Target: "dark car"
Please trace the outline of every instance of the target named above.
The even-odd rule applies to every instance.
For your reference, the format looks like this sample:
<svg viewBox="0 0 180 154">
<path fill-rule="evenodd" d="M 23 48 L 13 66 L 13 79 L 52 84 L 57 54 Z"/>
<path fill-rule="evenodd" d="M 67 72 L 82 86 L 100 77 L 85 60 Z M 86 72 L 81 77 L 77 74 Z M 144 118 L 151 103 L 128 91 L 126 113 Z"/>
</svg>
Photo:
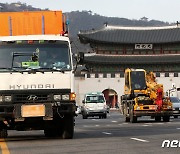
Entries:
<svg viewBox="0 0 180 154">
<path fill-rule="evenodd" d="M 172 102 L 173 108 L 173 114 L 174 118 L 178 118 L 179 115 L 180 117 L 180 99 L 177 97 L 170 97 L 170 101 Z"/>
</svg>

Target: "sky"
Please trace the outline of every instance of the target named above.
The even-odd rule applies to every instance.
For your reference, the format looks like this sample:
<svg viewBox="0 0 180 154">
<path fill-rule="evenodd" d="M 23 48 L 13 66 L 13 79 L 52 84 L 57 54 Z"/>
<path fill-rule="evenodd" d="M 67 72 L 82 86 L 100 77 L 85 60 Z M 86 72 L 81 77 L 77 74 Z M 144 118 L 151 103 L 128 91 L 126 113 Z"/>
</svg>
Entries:
<svg viewBox="0 0 180 154">
<path fill-rule="evenodd" d="M 158 20 L 166 22 L 175 23 L 173 22 L 179 21 L 180 23 L 180 0 L 0 0 L 0 3 L 10 3 L 19 1 L 28 5 L 32 5 L 34 7 L 43 8 L 41 9 L 48 8 L 51 10 L 62 10 L 63 12 L 80 11 L 85 10 L 89 11 L 90 10 L 94 13 L 96 13 L 100 15 L 111 17 L 116 17 L 132 19 L 137 19 L 137 20 L 145 16 L 146 17 L 150 20 Z"/>
</svg>

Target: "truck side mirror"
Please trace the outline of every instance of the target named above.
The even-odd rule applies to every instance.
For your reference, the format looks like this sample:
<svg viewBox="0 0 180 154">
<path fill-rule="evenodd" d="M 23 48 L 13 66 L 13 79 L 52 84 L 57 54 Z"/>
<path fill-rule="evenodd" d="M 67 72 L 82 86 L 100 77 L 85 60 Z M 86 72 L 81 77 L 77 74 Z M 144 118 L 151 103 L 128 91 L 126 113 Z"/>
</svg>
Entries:
<svg viewBox="0 0 180 154">
<path fill-rule="evenodd" d="M 85 100 L 83 100 L 82 103 L 85 104 Z"/>
<path fill-rule="evenodd" d="M 79 52 L 77 55 L 77 63 L 79 64 L 83 64 L 84 62 L 84 53 L 83 52 Z"/>
</svg>

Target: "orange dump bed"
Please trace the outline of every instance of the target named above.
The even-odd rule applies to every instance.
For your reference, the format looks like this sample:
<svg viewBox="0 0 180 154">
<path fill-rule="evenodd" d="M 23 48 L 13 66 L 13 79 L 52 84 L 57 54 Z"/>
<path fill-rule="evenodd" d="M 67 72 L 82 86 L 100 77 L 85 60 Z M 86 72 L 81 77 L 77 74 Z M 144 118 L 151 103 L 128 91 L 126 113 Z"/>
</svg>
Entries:
<svg viewBox="0 0 180 154">
<path fill-rule="evenodd" d="M 37 11 L 33 12 L 10 12 L 0 13 L 0 36 L 8 36 L 25 35 L 52 34 L 59 34 L 65 30 L 63 30 L 64 24 L 64 18 L 62 12 L 63 11 Z"/>
</svg>

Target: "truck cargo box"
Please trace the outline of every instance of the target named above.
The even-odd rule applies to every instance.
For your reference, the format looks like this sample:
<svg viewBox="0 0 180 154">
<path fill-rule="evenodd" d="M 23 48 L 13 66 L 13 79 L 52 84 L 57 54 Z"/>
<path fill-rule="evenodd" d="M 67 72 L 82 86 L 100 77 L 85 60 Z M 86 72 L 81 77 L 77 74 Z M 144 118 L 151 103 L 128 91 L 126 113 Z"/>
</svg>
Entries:
<svg viewBox="0 0 180 154">
<path fill-rule="evenodd" d="M 64 20 L 65 20 L 63 16 L 62 11 L 36 11 L 32 12 L 27 11 L 23 12 L 4 12 L 0 13 L 0 36 L 10 36 L 25 35 L 54 34 L 59 34 L 63 32 L 64 30 Z"/>
</svg>

